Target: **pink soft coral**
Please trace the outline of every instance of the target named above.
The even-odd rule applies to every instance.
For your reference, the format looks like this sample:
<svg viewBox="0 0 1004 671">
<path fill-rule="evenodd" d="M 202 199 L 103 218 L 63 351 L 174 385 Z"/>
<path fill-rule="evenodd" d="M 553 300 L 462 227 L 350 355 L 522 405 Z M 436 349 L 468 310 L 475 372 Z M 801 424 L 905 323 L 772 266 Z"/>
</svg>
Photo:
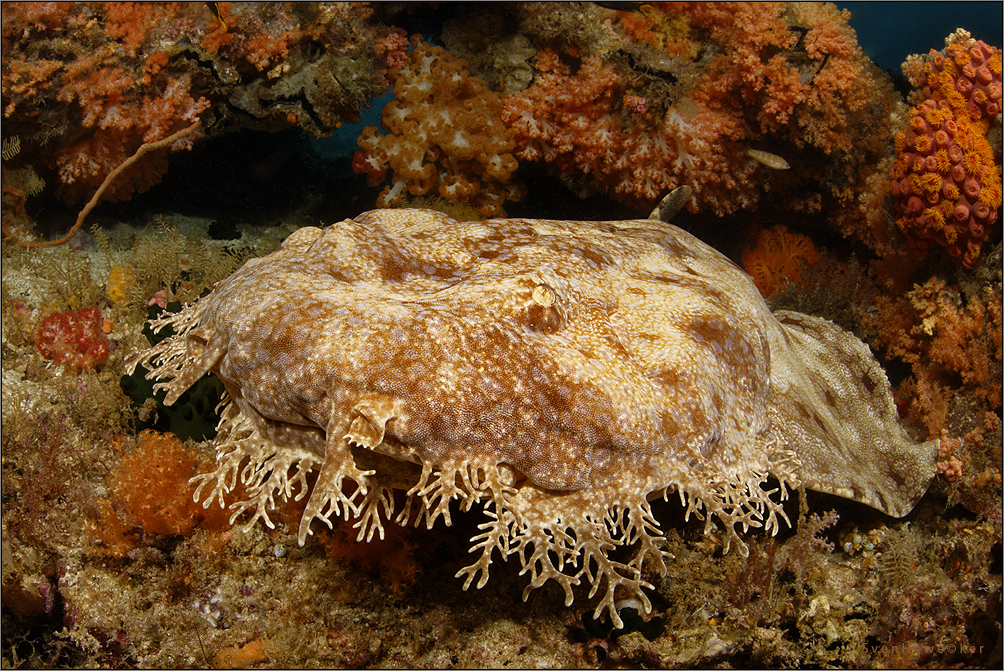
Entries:
<svg viewBox="0 0 1004 671">
<path fill-rule="evenodd" d="M 110 351 L 109 342 L 102 330 L 102 321 L 100 309 L 96 306 L 55 313 L 42 320 L 38 327 L 37 348 L 44 357 L 77 370 L 97 368 L 107 362 Z"/>
</svg>

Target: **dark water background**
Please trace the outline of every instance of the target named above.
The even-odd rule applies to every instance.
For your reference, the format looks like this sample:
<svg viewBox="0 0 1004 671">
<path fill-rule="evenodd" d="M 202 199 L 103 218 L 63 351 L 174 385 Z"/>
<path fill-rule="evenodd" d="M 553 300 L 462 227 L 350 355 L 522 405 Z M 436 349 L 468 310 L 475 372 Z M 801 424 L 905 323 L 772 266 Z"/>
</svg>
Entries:
<svg viewBox="0 0 1004 671">
<path fill-rule="evenodd" d="M 859 43 L 867 55 L 882 69 L 899 74 L 901 64 L 910 53 L 926 54 L 931 48 L 940 49 L 944 47 L 944 38 L 959 28 L 967 29 L 975 38 L 998 47 L 1004 46 L 1004 2 L 835 2 L 840 9 L 849 9 L 852 15 L 849 23 L 857 33 Z"/>
</svg>

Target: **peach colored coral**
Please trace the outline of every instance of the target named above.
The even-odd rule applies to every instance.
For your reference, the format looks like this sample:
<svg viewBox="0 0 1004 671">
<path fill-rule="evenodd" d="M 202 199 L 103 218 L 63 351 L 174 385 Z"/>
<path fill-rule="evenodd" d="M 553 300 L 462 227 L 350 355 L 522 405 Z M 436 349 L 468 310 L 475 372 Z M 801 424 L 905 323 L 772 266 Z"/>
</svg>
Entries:
<svg viewBox="0 0 1004 671">
<path fill-rule="evenodd" d="M 788 9 L 783 3 L 678 3 L 672 8 L 688 18 L 692 26 L 707 30 L 711 41 L 722 47 L 711 59 L 695 94 L 708 104 L 718 104 L 741 115 L 743 105 L 755 114 L 754 132 L 783 137 L 799 147 L 815 147 L 828 154 L 837 150 L 854 154 L 861 151 L 868 133 L 863 127 L 874 123 L 866 108 L 881 94 L 877 73 L 857 46 L 855 33 L 847 24 L 850 13 L 822 3 L 801 3 L 791 7 L 792 16 L 785 15 Z"/>
<path fill-rule="evenodd" d="M 407 34 L 403 29 L 396 27 L 391 27 L 385 36 L 376 43 L 374 50 L 377 56 L 384 58 L 387 64 L 386 75 L 392 78 L 396 78 L 402 68 L 408 65 L 410 58 L 409 49 L 410 43 Z"/>
<path fill-rule="evenodd" d="M 466 61 L 452 57 L 443 48 L 430 46 L 416 36 L 411 40 L 414 48 L 409 64 L 400 70 L 394 88 L 396 98 L 383 107 L 383 125 L 390 131 L 385 136 L 373 125 L 364 129 L 358 140 L 362 152 L 356 155 L 352 165 L 357 172 L 369 174 L 370 183 L 380 183 L 388 169 L 392 171 L 391 182 L 376 200 L 379 208 L 404 204 L 409 196 L 421 196 L 433 191 L 445 199 L 468 203 L 486 217 L 504 215 L 503 202 L 519 200 L 524 190 L 510 179 L 518 164 L 512 153 L 515 147 L 511 132 L 502 124 L 500 100 L 481 79 L 468 74 Z"/>
<path fill-rule="evenodd" d="M 750 176 L 758 164 L 744 155 L 740 140 L 745 134 L 741 121 L 729 114 L 718 112 L 684 97 L 657 121 L 640 121 L 631 128 L 625 127 L 620 113 L 624 105 L 623 85 L 615 69 L 595 56 L 586 57 L 575 75 L 553 50 L 544 49 L 537 53 L 534 65 L 537 72 L 534 85 L 523 92 L 505 97 L 503 119 L 516 134 L 519 158 L 553 163 L 563 172 L 581 175 L 584 181 L 641 210 L 648 207 L 668 191 L 686 183 L 694 190 L 687 207 L 691 212 L 706 208 L 721 215 L 754 203 L 757 195 Z"/>
</svg>

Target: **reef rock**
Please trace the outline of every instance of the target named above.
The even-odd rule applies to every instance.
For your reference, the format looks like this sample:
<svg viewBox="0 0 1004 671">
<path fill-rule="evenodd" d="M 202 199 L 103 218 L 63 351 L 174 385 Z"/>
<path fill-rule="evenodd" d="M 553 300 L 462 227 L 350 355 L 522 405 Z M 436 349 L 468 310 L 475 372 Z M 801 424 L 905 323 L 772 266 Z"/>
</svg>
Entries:
<svg viewBox="0 0 1004 671">
<path fill-rule="evenodd" d="M 145 363 L 171 402 L 209 371 L 221 378 L 229 396 L 219 424 L 217 471 L 198 476 L 197 501 L 205 488 L 220 504 L 241 478 L 248 499 L 231 505 L 235 515 L 251 510 L 248 527 L 267 517 L 276 495 L 301 499 L 308 494 L 307 472 L 319 469 L 298 532 L 303 545 L 313 519 L 355 519 L 361 540 L 382 534 L 384 520 L 450 523 L 449 501 L 459 498 L 463 511 L 482 501 L 488 520 L 473 541 L 480 558 L 457 575 L 484 586 L 493 556 L 517 555 L 531 578 L 527 593 L 552 578 L 564 587 L 567 603 L 583 577 L 602 595 L 595 615 L 607 610 L 619 625 L 614 599 L 633 594 L 648 609 L 642 563 L 664 572 L 667 558 L 649 500 L 673 494 L 711 530 L 717 517 L 726 530 L 726 552 L 732 541 L 746 552 L 735 528 L 762 527 L 777 532 L 788 488 L 799 485 L 860 501 L 895 517 L 909 513 L 935 473 L 936 443 L 915 444 L 900 427 L 886 376 L 864 343 L 826 320 L 792 312 L 771 313 L 749 277 L 718 252 L 671 224 L 655 221 L 579 222 L 515 219 L 462 223 L 428 210 L 373 211 L 325 228 L 301 228 L 270 256 L 250 261 L 206 296 L 178 313 L 152 322 L 156 330 L 172 325 L 177 334 L 130 358 L 128 369 Z M 630 558 L 615 559 L 610 552 L 628 544 L 637 548 Z M 781 484 L 766 490 L 768 473 Z M 402 508 L 394 489 L 408 492 Z"/>
</svg>

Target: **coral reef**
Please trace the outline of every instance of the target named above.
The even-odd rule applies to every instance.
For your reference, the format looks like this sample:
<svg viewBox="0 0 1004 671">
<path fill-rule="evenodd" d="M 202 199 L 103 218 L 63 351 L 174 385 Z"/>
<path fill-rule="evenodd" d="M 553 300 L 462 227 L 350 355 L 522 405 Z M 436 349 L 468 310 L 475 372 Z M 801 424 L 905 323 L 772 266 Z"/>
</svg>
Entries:
<svg viewBox="0 0 1004 671">
<path fill-rule="evenodd" d="M 57 194 L 72 205 L 84 202 L 111 171 L 144 144 L 153 143 L 198 120 L 205 128 L 170 147 L 175 151 L 189 148 L 201 137 L 240 127 L 275 130 L 294 125 L 316 136 L 328 135 L 345 120 L 354 119 L 361 106 L 386 86 L 385 65 L 394 52 L 377 54 L 377 39 L 387 30 L 366 22 L 370 10 L 341 3 L 315 3 L 299 8 L 275 3 L 244 4 L 218 3 L 218 19 L 204 3 L 14 3 L 5 4 L 2 31 L 3 46 L 2 87 L 5 133 L 16 132 L 34 160 L 53 166 Z M 104 196 L 110 200 L 124 200 L 159 183 L 167 169 L 167 157 L 161 152 L 121 175 Z"/>
<path fill-rule="evenodd" d="M 569 45 L 565 54 L 552 47 L 538 51 L 533 63 L 537 76 L 529 89 L 504 97 L 505 121 L 516 133 L 517 157 L 547 162 L 584 184 L 608 194 L 640 210 L 646 210 L 666 192 L 686 183 L 694 189 L 688 209 L 720 215 L 757 207 L 765 190 L 779 192 L 777 199 L 807 200 L 793 175 L 780 175 L 751 159 L 746 150 L 771 150 L 783 155 L 804 176 L 828 175 L 831 197 L 843 201 L 857 189 L 857 170 L 883 152 L 892 101 L 891 89 L 861 53 L 843 16 L 830 5 L 785 5 L 769 3 L 651 3 L 642 16 L 620 12 L 617 24 L 607 20 L 608 40 L 621 42 L 618 54 Z M 696 61 L 698 51 L 714 55 Z"/>
<path fill-rule="evenodd" d="M 1001 224 L 999 206 L 999 37 L 979 45 L 962 29 L 903 64 L 912 94 L 864 59 L 842 11 L 823 3 L 4 3 L 2 15 L 2 320 L 0 663 L 4 668 L 178 667 L 563 668 L 765 667 L 1000 668 L 1002 664 Z M 385 539 L 356 540 L 363 525 L 334 519 L 299 546 L 300 524 L 309 500 L 277 496 L 267 525 L 231 529 L 232 508 L 202 509 L 187 478 L 212 466 L 221 382 L 207 375 L 171 407 L 143 376 L 122 377 L 125 356 L 170 335 L 143 330 L 148 319 L 176 315 L 251 258 L 266 256 L 297 229 L 357 217 L 400 177 L 388 161 L 372 174 L 374 186 L 350 169 L 360 117 L 379 95 L 416 73 L 417 53 L 434 54 L 451 82 L 432 81 L 446 97 L 423 98 L 421 116 L 470 92 L 481 115 L 466 125 L 513 157 L 504 186 L 524 183 L 526 196 L 497 205 L 522 218 L 630 220 L 678 184 L 693 187 L 674 222 L 736 261 L 762 258 L 747 266 L 781 317 L 793 310 L 833 321 L 871 346 L 893 389 L 896 414 L 914 439 L 930 438 L 933 481 L 911 513 L 898 519 L 844 498 L 802 489 L 777 505 L 794 528 L 736 530 L 749 553 L 722 552 L 731 534 L 710 515 L 698 520 L 675 495 L 644 502 L 661 536 L 631 574 L 645 599 L 617 587 L 605 611 L 606 588 L 550 580 L 523 596 L 554 552 L 530 568 L 492 556 L 491 579 L 476 593 L 454 577 L 471 569 L 470 544 L 499 529 L 498 510 L 481 497 L 442 505 L 452 525 L 384 526 Z M 443 198 L 437 185 L 420 197 L 403 188 L 406 203 L 474 222 L 484 201 Z M 498 187 L 476 164 L 427 143 L 418 164 Z M 434 493 L 373 489 L 371 501 L 412 518 Z M 83 308 L 102 365 L 90 365 L 69 325 Z M 377 263 L 386 272 L 420 273 L 409 244 Z M 605 552 L 611 563 L 629 564 L 640 534 L 616 536 Z M 371 142 L 421 141 L 414 124 L 371 130 Z M 592 530 L 633 520 L 634 504 L 618 499 Z M 502 263 L 520 250 L 510 236 L 480 250 Z M 245 460 L 228 498 L 248 499 L 242 480 L 263 474 Z M 72 224 L 80 203 L 102 199 L 102 183 L 113 203 Z M 337 156 L 316 140 L 332 135 L 348 140 Z M 947 136 L 947 169 L 927 164 Z M 280 172 L 308 197 L 272 188 Z M 903 213 L 918 177 L 920 214 Z M 51 316 L 52 343 L 40 349 L 40 325 Z M 483 483 L 480 471 L 456 482 L 457 492 Z M 939 208 L 946 225 L 938 231 L 921 215 Z M 531 560 L 537 548 L 517 539 L 509 547 Z M 547 538 L 566 550 L 588 534 Z M 424 305 L 433 311 L 456 293 L 447 289 Z M 624 300 L 587 305 L 620 315 Z M 72 353 L 62 365 L 45 356 L 57 346 Z M 482 309 L 475 323 L 512 324 Z M 324 488 L 314 471 L 304 477 L 305 492 Z M 374 326 L 364 318 L 338 346 Z M 450 378 L 414 375 L 415 385 Z M 876 470 L 844 458 L 856 472 Z"/>
<path fill-rule="evenodd" d="M 212 511 L 195 510 L 190 531 L 163 537 L 130 520 L 112 482 L 121 482 L 130 500 L 143 501 L 140 488 L 155 471 L 138 457 L 139 438 L 130 438 L 138 414 L 118 389 L 123 354 L 146 342 L 139 330 L 154 290 L 196 298 L 213 278 L 211 268 L 228 260 L 206 254 L 204 229 L 181 233 L 155 227 L 102 241 L 92 253 L 97 271 L 73 269 L 86 254 L 72 249 L 4 250 L 3 357 L 3 660 L 9 667 L 303 665 L 404 667 L 787 666 L 993 666 L 1000 632 L 1000 425 L 996 413 L 971 413 L 974 386 L 953 381 L 958 412 L 949 412 L 948 428 L 957 445 L 942 439 L 941 462 L 962 464 L 954 483 L 941 476 L 909 518 L 896 520 L 845 501 L 808 492 L 806 508 L 787 510 L 798 529 L 772 537 L 754 529 L 743 535 L 750 555 L 722 554 L 722 530 L 704 536 L 704 522 L 686 520 L 677 500 L 650 503 L 667 532 L 662 549 L 673 555 L 668 578 L 644 564 L 654 618 L 645 624 L 632 615 L 640 604 L 618 600 L 623 629 L 590 617 L 597 604 L 585 586 L 574 587 L 575 603 L 566 609 L 560 587 L 544 585 L 522 602 L 524 582 L 516 562 L 492 564 L 493 580 L 472 596 L 453 575 L 470 563 L 467 540 L 493 519 L 478 507 L 454 518 L 454 527 L 400 531 L 419 548 L 374 556 L 380 546 L 353 545 L 356 529 L 342 527 L 298 548 L 297 533 L 304 502 L 277 503 L 274 530 L 258 525 L 245 534 L 196 521 Z M 86 305 L 95 300 L 117 321 L 108 365 L 70 376 L 53 375 L 35 346 L 33 314 L 52 303 L 71 301 Z M 148 436 L 163 457 L 210 459 L 210 446 Z M 112 268 L 134 268 L 133 300 L 111 306 L 106 282 Z M 972 273 L 999 295 L 1000 275 L 988 250 Z M 946 283 L 938 320 L 971 314 Z M 179 493 L 164 500 L 188 508 L 193 485 L 178 484 Z M 999 303 L 983 295 L 984 325 L 991 326 Z M 992 336 L 988 345 L 992 380 L 999 362 Z M 969 335 L 966 350 L 979 356 L 980 336 Z M 141 516 L 156 524 L 158 510 L 140 507 Z M 107 543 L 94 534 L 104 523 L 109 534 Z M 926 300 L 939 301 L 933 285 Z M 910 320 L 922 314 L 910 304 Z M 246 238 L 248 247 L 269 249 Z M 178 483 L 189 470 L 174 471 Z"/>
<path fill-rule="evenodd" d="M 667 192 L 685 183 L 695 191 L 687 207 L 695 212 L 700 205 L 720 215 L 755 202 L 750 176 L 758 164 L 743 155 L 741 141 L 744 134 L 739 120 L 693 101 L 683 101 L 665 113 L 659 124 L 643 119 L 626 129 L 618 114 L 623 110 L 630 119 L 635 115 L 629 106 L 625 111 L 622 77 L 615 68 L 597 56 L 587 56 L 575 74 L 551 48 L 539 51 L 533 61 L 537 76 L 533 85 L 523 92 L 505 97 L 503 119 L 516 134 L 519 159 L 544 161 L 568 174 L 581 175 L 588 184 L 604 190 L 641 210 L 648 209 Z"/>
<path fill-rule="evenodd" d="M 946 247 L 952 256 L 961 257 L 964 267 L 971 269 L 979 256 L 981 246 L 995 226 L 1002 201 L 1000 149 L 994 150 L 988 137 L 992 126 L 996 126 L 996 137 L 999 146 L 1002 80 L 1001 50 L 970 38 L 950 44 L 942 52 L 932 50 L 923 70 L 922 102 L 910 110 L 908 129 L 895 135 L 896 159 L 890 174 L 890 187 L 899 216 L 895 221 L 921 259 L 934 244 Z"/>
<path fill-rule="evenodd" d="M 971 412 L 981 417 L 988 411 L 1000 412 L 1002 400 L 1001 377 L 1001 295 L 998 287 L 989 285 L 963 299 L 957 287 L 948 287 L 945 281 L 933 278 L 898 298 L 879 296 L 875 324 L 877 331 L 876 345 L 886 350 L 887 354 L 910 364 L 913 374 L 900 388 L 901 411 L 926 427 L 929 436 L 936 437 L 947 426 L 951 406 L 960 398 L 959 393 L 965 387 L 967 401 L 976 403 Z"/>
<path fill-rule="evenodd" d="M 366 174 L 371 186 L 383 182 L 387 169 L 391 170 L 390 185 L 384 188 L 377 200 L 379 208 L 405 204 L 407 197 L 438 193 L 442 198 L 468 204 L 486 217 L 504 215 L 503 202 L 519 200 L 524 188 L 511 178 L 518 165 L 511 152 L 515 146 L 511 133 L 502 125 L 500 100 L 480 78 L 469 76 L 466 62 L 453 57 L 442 48 L 429 46 L 417 36 L 411 40 L 414 48 L 408 64 L 401 68 L 394 85 L 395 98 L 383 108 L 383 124 L 391 133 L 383 135 L 373 126 L 366 127 L 357 141 L 363 152 L 357 152 L 353 160 L 353 170 Z"/>
</svg>

